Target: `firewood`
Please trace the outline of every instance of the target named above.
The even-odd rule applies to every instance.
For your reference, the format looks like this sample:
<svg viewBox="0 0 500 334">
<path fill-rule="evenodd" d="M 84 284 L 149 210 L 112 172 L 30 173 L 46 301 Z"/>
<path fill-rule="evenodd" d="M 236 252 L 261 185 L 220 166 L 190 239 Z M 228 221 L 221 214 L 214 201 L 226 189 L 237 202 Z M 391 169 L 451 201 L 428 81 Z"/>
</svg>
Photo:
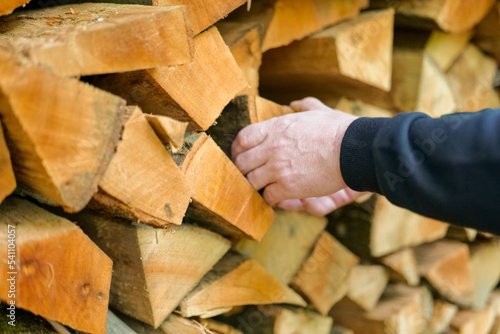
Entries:
<svg viewBox="0 0 500 334">
<path fill-rule="evenodd" d="M 395 8 L 397 12 L 401 17 L 397 21 L 398 24 L 426 29 L 438 27 L 444 31 L 451 33 L 459 33 L 469 31 L 482 20 L 494 3 L 494 0 L 481 0 L 473 2 L 466 0 L 439 0 L 431 1 L 409 0 L 402 0 L 395 3 Z M 394 4 L 386 0 L 371 0 L 369 5 L 376 8 Z"/>
<path fill-rule="evenodd" d="M 251 3 L 250 11 L 248 12 L 242 8 L 237 12 L 230 16 L 229 20 L 234 20 L 246 22 L 262 22 L 264 25 L 264 34 L 262 44 L 262 48 L 263 52 L 273 48 L 284 46 L 289 44 L 295 40 L 299 40 L 326 27 L 346 19 L 352 18 L 358 15 L 360 10 L 367 7 L 369 1 L 363 0 L 350 0 L 339 2 L 333 2 L 326 0 L 286 0 L 270 1 L 255 1 Z"/>
<path fill-rule="evenodd" d="M 411 248 L 407 248 L 402 250 L 383 257 L 379 259 L 380 262 L 389 268 L 389 274 L 391 279 L 397 282 L 405 283 L 411 286 L 417 286 L 420 282 L 420 278 L 417 267 L 417 262 L 414 250 Z"/>
<path fill-rule="evenodd" d="M 144 115 L 155 132 L 164 145 L 168 145 L 171 151 L 175 154 L 183 145 L 183 141 L 187 127 L 188 123 L 186 122 L 181 122 L 166 116 L 145 114 Z"/>
<path fill-rule="evenodd" d="M 331 104 L 329 101 L 323 101 L 326 105 L 330 105 L 332 108 L 348 113 L 352 114 L 359 117 L 391 117 L 395 115 L 392 112 L 375 106 L 364 103 L 358 100 L 350 100 L 344 97 L 335 100 L 331 100 Z"/>
<path fill-rule="evenodd" d="M 318 238 L 326 226 L 326 219 L 322 217 L 317 217 L 302 212 L 277 210 L 277 217 L 261 241 L 257 242 L 252 240 L 244 239 L 241 240 L 232 248 L 240 253 L 256 260 L 271 274 L 280 280 L 283 284 L 289 284 L 310 252 Z"/>
<path fill-rule="evenodd" d="M 446 236 L 448 238 L 464 242 L 473 242 L 476 238 L 478 231 L 474 229 L 470 228 L 462 227 L 460 226 L 450 225 Z"/>
<path fill-rule="evenodd" d="M 123 97 L 131 104 L 140 106 L 145 113 L 160 114 L 174 118 L 180 121 L 188 121 L 192 130 L 206 130 L 212 125 L 224 107 L 239 91 L 248 86 L 237 64 L 216 28 L 213 27 L 194 37 L 194 58 L 192 63 L 171 67 L 159 67 L 152 69 L 100 76 L 93 79 L 92 84 Z"/>
<path fill-rule="evenodd" d="M 229 157 L 231 153 L 231 146 L 239 131 L 248 125 L 264 121 L 274 117 L 281 116 L 293 112 L 292 110 L 262 97 L 250 95 L 242 95 L 235 98 L 226 106 L 217 120 L 217 124 L 206 131 Z"/>
<path fill-rule="evenodd" d="M 109 211 L 113 214 L 127 219 L 134 220 L 160 227 L 170 224 L 180 225 L 190 201 L 191 190 L 185 178 L 174 161 L 160 141 L 138 107 L 128 107 L 131 116 L 125 126 L 121 141 L 113 158 L 103 178 L 99 184 L 100 190 L 94 197 L 90 206 L 101 211 Z"/>
<path fill-rule="evenodd" d="M 139 334 L 134 331 L 122 321 L 119 317 L 115 315 L 112 311 L 108 310 L 107 317 L 106 330 L 106 334 Z"/>
<path fill-rule="evenodd" d="M 380 257 L 409 246 L 417 245 L 439 239 L 445 236 L 447 229 L 447 224 L 431 219 L 420 216 L 392 204 L 383 196 L 373 196 L 370 200 L 360 203 L 355 203 L 335 211 L 328 216 L 330 223 L 327 229 L 345 245 L 358 254 L 365 256 Z"/>
<path fill-rule="evenodd" d="M 475 28 L 474 43 L 477 45 L 484 51 L 490 54 L 500 63 L 500 4 L 496 3 L 492 8 L 489 13 L 481 23 Z"/>
<path fill-rule="evenodd" d="M 497 289 L 492 292 L 489 298 L 488 305 L 492 308 L 494 315 L 494 319 L 495 317 L 494 323 L 489 333 L 490 334 L 500 334 L 500 289 L 497 288 Z"/>
<path fill-rule="evenodd" d="M 494 315 L 492 307 L 487 307 L 481 310 L 461 310 L 457 312 L 451 321 L 450 325 L 451 329 L 450 334 L 488 334 L 493 326 L 494 320 Z"/>
<path fill-rule="evenodd" d="M 306 260 L 292 281 L 291 286 L 302 295 L 306 297 L 310 302 L 321 314 L 326 315 L 334 304 L 340 300 L 349 291 L 349 271 L 358 263 L 359 259 L 339 242 L 329 234 L 327 232 L 323 232 L 316 243 L 311 254 Z"/>
<path fill-rule="evenodd" d="M 185 136 L 185 147 L 173 156 L 187 180 L 193 192 L 192 202 L 186 215 L 188 220 L 193 220 L 222 234 L 236 238 L 245 237 L 260 241 L 276 216 L 273 210 L 262 197 L 251 185 L 231 161 L 210 137 L 203 133 Z"/>
<path fill-rule="evenodd" d="M 17 7 L 23 6 L 30 2 L 32 0 L 4 0 L 0 6 L 0 16 L 5 15 L 11 14 Z"/>
<path fill-rule="evenodd" d="M 390 285 L 384 293 L 380 301 L 374 309 L 368 312 L 364 311 L 355 304 L 347 299 L 344 299 L 333 307 L 330 314 L 335 320 L 335 323 L 351 329 L 356 333 L 366 333 L 366 332 L 379 334 L 388 333 L 415 334 L 420 333 L 424 330 L 427 322 L 431 316 L 432 312 L 432 300 L 430 292 L 424 287 L 410 287 L 403 285 Z"/>
<path fill-rule="evenodd" d="M 487 303 L 489 295 L 495 288 L 500 281 L 500 241 L 496 240 L 491 240 L 493 241 L 479 242 L 469 246 L 470 252 L 470 261 L 473 290 L 473 298 L 472 307 L 476 309 L 482 309 Z"/>
<path fill-rule="evenodd" d="M 287 286 L 271 275 L 255 260 L 246 258 L 236 253 L 227 253 L 202 280 L 184 299 L 180 305 L 182 315 L 186 317 L 199 316 L 205 317 L 217 315 L 232 307 L 246 305 L 256 305 L 282 303 L 303 306 L 307 305 L 303 299 Z"/>
<path fill-rule="evenodd" d="M 43 9 L 20 12 L 3 19 L 0 23 L 0 43 L 14 49 L 20 55 L 35 64 L 44 66 L 63 76 L 78 76 L 139 70 L 162 66 L 171 66 L 189 63 L 192 59 L 193 47 L 191 26 L 187 18 L 186 8 L 182 6 L 154 7 L 110 4 L 92 4 L 86 3 L 45 8 Z"/>
<path fill-rule="evenodd" d="M 10 150 L 14 171 L 20 188 L 39 199 L 44 200 L 40 195 L 62 206 L 69 212 L 79 211 L 87 204 L 94 193 L 114 153 L 125 119 L 125 101 L 117 97 L 88 85 L 77 80 L 59 77 L 42 68 L 21 65 L 12 55 L 0 50 L 0 114 L 2 118 L 6 140 Z"/>
<path fill-rule="evenodd" d="M 497 65 L 494 59 L 485 55 L 475 46 L 470 44 L 464 51 L 451 67 L 447 73 L 447 78 L 454 97 L 457 104 L 457 111 L 476 111 L 488 107 L 487 101 L 493 85 L 493 80 L 497 69 Z"/>
<path fill-rule="evenodd" d="M 342 326 L 334 324 L 331 329 L 329 334 L 353 334 L 355 333 L 351 330 Z"/>
<path fill-rule="evenodd" d="M 369 311 L 375 307 L 379 299 L 386 287 L 389 279 L 388 274 L 384 267 L 379 265 L 357 265 L 351 269 L 349 276 L 349 285 L 346 297 L 355 303 L 363 309 Z"/>
<path fill-rule="evenodd" d="M 113 272 L 113 279 L 111 283 L 110 305 L 121 312 L 156 328 L 179 304 L 183 298 L 227 251 L 231 245 L 228 241 L 216 234 L 199 228 L 187 225 L 175 226 L 168 229 L 155 228 L 115 218 L 108 218 L 95 212 L 83 211 L 73 217 L 96 244 L 114 261 Z"/>
<path fill-rule="evenodd" d="M 442 71 L 445 72 L 449 69 L 455 60 L 459 57 L 471 38 L 472 34 L 470 31 L 456 34 L 450 34 L 437 30 L 433 30 L 428 39 L 425 46 L 425 51 L 430 54 Z"/>
<path fill-rule="evenodd" d="M 16 182 L 12 166 L 10 154 L 5 141 L 2 125 L 0 121 L 0 205 L 3 200 L 15 190 L 16 186 Z"/>
<path fill-rule="evenodd" d="M 120 319 L 124 322 L 138 334 L 216 334 L 206 328 L 197 321 L 193 319 L 187 319 L 172 312 L 158 328 L 156 328 L 125 315 L 120 314 Z"/>
<path fill-rule="evenodd" d="M 12 235 L 15 240 L 15 253 L 11 253 L 9 259 L 14 262 L 1 261 L 0 279 L 4 282 L 14 277 L 16 288 L 12 289 L 11 284 L 1 283 L 0 288 L 0 299 L 10 305 L 15 299 L 15 307 L 25 309 L 36 314 L 62 323 L 80 331 L 96 333 L 105 333 L 106 321 L 112 266 L 112 262 L 76 225 L 61 217 L 52 214 L 25 200 L 12 197 L 5 200 L 0 207 L 0 224 L 2 228 L 0 244 L 3 253 L 7 255 L 8 245 L 8 235 Z"/>
<path fill-rule="evenodd" d="M 445 298 L 457 304 L 466 306 L 471 304 L 473 290 L 469 250 L 466 244 L 450 240 L 442 240 L 416 247 L 415 250 L 419 274 L 426 279 L 439 294 Z"/>
<path fill-rule="evenodd" d="M 244 334 L 244 333 L 227 324 L 211 319 L 200 319 L 200 323 L 201 325 L 209 330 L 214 331 L 219 334 Z"/>
<path fill-rule="evenodd" d="M 266 52 L 263 56 L 263 61 L 261 69 L 261 92 L 263 96 L 282 103 L 289 103 L 283 99 L 292 99 L 301 98 L 305 95 L 316 96 L 320 98 L 327 96 L 344 95 L 349 98 L 356 99 L 388 109 L 392 108 L 389 94 L 391 83 L 393 29 L 394 12 L 390 10 L 365 12 L 356 19 L 335 25 L 300 41 L 295 42 L 288 46 Z"/>
<path fill-rule="evenodd" d="M 226 22 L 224 21 L 217 24 L 217 26 L 225 42 L 229 47 L 231 52 L 249 85 L 236 95 L 242 95 L 246 94 L 253 95 L 259 95 L 258 89 L 259 85 L 259 71 L 262 60 L 262 53 L 260 47 L 260 26 L 256 24 L 241 24 L 233 22 Z"/>
<path fill-rule="evenodd" d="M 422 334 L 438 334 L 445 333 L 449 327 L 452 319 L 458 310 L 458 308 L 456 305 L 440 300 L 434 300 L 433 313 L 425 329 Z"/>
</svg>

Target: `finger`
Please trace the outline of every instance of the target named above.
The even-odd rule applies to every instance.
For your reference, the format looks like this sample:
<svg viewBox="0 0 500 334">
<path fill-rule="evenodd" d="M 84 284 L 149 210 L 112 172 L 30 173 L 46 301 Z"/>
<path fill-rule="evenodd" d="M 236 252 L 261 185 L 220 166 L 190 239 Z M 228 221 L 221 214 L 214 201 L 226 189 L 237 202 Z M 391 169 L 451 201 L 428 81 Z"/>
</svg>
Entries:
<svg viewBox="0 0 500 334">
<path fill-rule="evenodd" d="M 302 202 L 298 199 L 288 199 L 290 200 L 285 200 L 278 203 L 277 204 L 276 206 L 283 209 L 288 210 L 300 211 L 304 210 L 304 208 Z"/>
<path fill-rule="evenodd" d="M 301 100 L 290 102 L 290 106 L 294 111 L 299 112 L 307 111 L 312 110 L 320 110 L 331 111 L 332 109 L 325 105 L 319 100 L 317 98 L 311 97 L 307 97 Z"/>
<path fill-rule="evenodd" d="M 234 163 L 242 173 L 242 174 L 246 175 L 250 172 L 262 166 L 267 162 L 268 158 L 268 150 L 262 149 L 261 150 L 261 146 L 257 146 L 239 154 L 234 160 Z"/>
<path fill-rule="evenodd" d="M 353 190 L 349 188 L 345 188 L 333 194 L 328 196 L 331 199 L 332 203 L 332 211 L 351 203 L 356 199 L 362 196 L 363 195 L 367 193 L 363 192 L 358 192 Z"/>
<path fill-rule="evenodd" d="M 260 190 L 265 187 L 275 182 L 276 175 L 270 170 L 269 165 L 264 165 L 260 167 L 253 170 L 247 174 L 247 179 L 256 190 Z"/>
<path fill-rule="evenodd" d="M 277 183 L 271 183 L 265 187 L 263 194 L 263 196 L 267 203 L 271 205 L 271 206 L 275 206 L 278 202 L 291 198 L 287 198 L 286 193 L 283 187 Z"/>
<path fill-rule="evenodd" d="M 267 135 L 267 125 L 266 121 L 261 123 L 253 124 L 246 127 L 239 132 L 235 140 L 232 145 L 231 154 L 233 162 L 239 154 L 260 144 L 266 139 Z"/>
<path fill-rule="evenodd" d="M 332 200 L 327 196 L 319 197 L 302 199 L 301 201 L 305 210 L 311 214 L 317 216 L 323 216 L 330 213 L 334 210 Z"/>
</svg>

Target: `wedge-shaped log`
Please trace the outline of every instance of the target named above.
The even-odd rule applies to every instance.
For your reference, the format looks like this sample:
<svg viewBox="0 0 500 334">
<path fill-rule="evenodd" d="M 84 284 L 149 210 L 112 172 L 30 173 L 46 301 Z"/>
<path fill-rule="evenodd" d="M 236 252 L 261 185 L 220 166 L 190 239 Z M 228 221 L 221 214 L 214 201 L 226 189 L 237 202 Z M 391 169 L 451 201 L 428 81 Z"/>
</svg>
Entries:
<svg viewBox="0 0 500 334">
<path fill-rule="evenodd" d="M 416 334 L 423 331 L 432 314 L 432 298 L 430 292 L 424 287 L 410 287 L 403 285 L 389 285 L 378 304 L 373 310 L 366 312 L 347 299 L 344 299 L 333 307 L 330 314 L 335 320 L 336 323 L 351 329 L 356 333 L 381 333 Z"/>
<path fill-rule="evenodd" d="M 285 284 L 289 284 L 310 252 L 318 238 L 326 226 L 326 218 L 313 216 L 306 213 L 293 211 L 277 210 L 277 217 L 261 241 L 257 242 L 252 240 L 244 239 L 241 240 L 232 248 L 240 253 L 256 260 L 271 274 Z"/>
<path fill-rule="evenodd" d="M 451 330 L 450 333 L 455 334 L 488 334 L 492 328 L 494 323 L 494 315 L 492 307 L 486 307 L 481 310 L 461 310 L 456 313 L 451 322 L 450 326 Z"/>
<path fill-rule="evenodd" d="M 469 250 L 467 245 L 456 241 L 446 240 L 442 240 L 431 243 L 422 245 L 415 248 L 419 274 L 426 279 L 441 296 L 455 303 L 462 305 L 470 305 L 473 291 Z"/>
<path fill-rule="evenodd" d="M 407 210 L 398 207 L 392 204 L 384 197 L 375 196 L 364 202 L 353 204 L 337 210 L 328 216 L 330 223 L 327 229 L 344 244 L 356 253 L 366 256 L 380 257 L 409 246 L 413 246 L 443 238 L 446 234 L 448 226 L 444 223 L 417 215 Z"/>
<path fill-rule="evenodd" d="M 125 315 L 120 314 L 120 319 L 139 334 L 213 334 L 201 325 L 196 319 L 188 319 L 178 315 L 176 313 L 172 313 L 163 321 L 159 327 L 155 328 L 147 324 Z"/>
<path fill-rule="evenodd" d="M 341 95 L 390 109 L 392 107 L 389 94 L 391 86 L 392 53 L 394 12 L 390 10 L 369 11 L 362 14 L 356 19 L 335 25 L 300 41 L 295 42 L 286 47 L 268 51 L 264 54 L 261 69 L 261 92 L 263 96 L 282 103 L 288 103 L 282 99 L 301 98 L 307 95 L 322 97 L 334 95 Z"/>
<path fill-rule="evenodd" d="M 418 271 L 417 264 L 417 260 L 415 255 L 415 251 L 411 248 L 406 248 L 406 249 L 399 251 L 383 257 L 379 259 L 380 262 L 389 268 L 389 274 L 391 279 L 395 281 L 405 283 L 411 286 L 417 286 L 420 282 L 420 277 Z"/>
<path fill-rule="evenodd" d="M 491 89 L 497 68 L 497 65 L 494 59 L 485 55 L 475 46 L 470 44 L 453 64 L 447 73 L 447 77 L 449 84 L 457 105 L 457 111 L 476 111 L 488 107 L 489 97 L 491 93 Z"/>
<path fill-rule="evenodd" d="M 224 107 L 241 89 L 245 88 L 247 84 L 237 64 L 216 28 L 214 27 L 196 36 L 194 40 L 194 58 L 192 63 L 173 67 L 158 67 L 154 69 L 107 75 L 94 78 L 92 84 L 123 97 L 131 104 L 138 105 L 146 113 L 166 115 L 181 121 L 188 121 L 192 130 L 206 130 L 212 125 Z"/>
<path fill-rule="evenodd" d="M 398 24 L 407 25 L 422 28 L 431 28 L 438 27 L 446 32 L 455 33 L 465 32 L 470 30 L 483 19 L 493 4 L 495 0 L 481 0 L 473 2 L 466 0 L 440 0 L 430 1 L 408 0 L 397 1 L 396 7 L 397 13 L 401 15 L 401 20 L 396 21 Z M 387 6 L 390 2 L 383 0 L 372 0 L 369 4 L 373 7 Z"/>
<path fill-rule="evenodd" d="M 15 277 L 9 284 L 3 282 L 0 286 L 0 299 L 9 304 L 15 299 L 15 306 L 64 324 L 81 331 L 104 334 L 106 330 L 106 319 L 112 267 L 112 262 L 83 232 L 78 226 L 63 218 L 52 214 L 25 200 L 11 197 L 5 200 L 0 207 L 0 225 L 1 233 L 0 248 L 7 257 L 8 251 L 15 249 L 15 253 L 9 252 L 9 260 L 14 262 L 2 261 L 0 278 L 4 282 Z M 15 248 L 8 247 L 8 240 L 14 240 Z"/>
<path fill-rule="evenodd" d="M 6 15 L 10 14 L 18 7 L 23 6 L 32 0 L 4 0 L 0 6 L 0 15 Z"/>
<path fill-rule="evenodd" d="M 111 284 L 110 305 L 121 312 L 157 328 L 177 306 L 183 298 L 227 251 L 231 244 L 220 236 L 205 230 L 187 225 L 175 226 L 170 229 L 160 229 L 113 218 L 107 218 L 97 213 L 89 211 L 83 211 L 73 217 L 97 245 L 114 260 L 113 277 Z"/>
<path fill-rule="evenodd" d="M 497 289 L 492 292 L 489 299 L 488 304 L 488 306 L 492 307 L 494 314 L 495 319 L 492 327 L 489 333 L 490 334 L 499 334 L 500 332 L 500 289 L 497 288 Z"/>
<path fill-rule="evenodd" d="M 188 123 L 178 121 L 166 116 L 145 114 L 144 115 L 155 132 L 164 145 L 168 145 L 171 151 L 175 153 L 182 148 L 183 144 L 183 140 L 185 135 Z"/>
<path fill-rule="evenodd" d="M 434 300 L 433 313 L 423 333 L 424 334 L 439 334 L 443 333 L 447 331 L 450 325 L 452 319 L 458 310 L 457 305 L 453 304 L 440 300 Z"/>
<path fill-rule="evenodd" d="M 185 147 L 173 156 L 187 180 L 193 192 L 192 201 L 187 213 L 188 218 L 211 228 L 222 234 L 235 237 L 248 237 L 258 241 L 262 239 L 275 217 L 273 209 L 265 202 L 261 196 L 251 185 L 231 161 L 210 137 L 203 133 L 185 136 Z"/>
<path fill-rule="evenodd" d="M 193 290 L 186 297 L 180 305 L 182 315 L 186 317 L 197 316 L 207 317 L 222 313 L 229 308 L 247 305 L 278 304 L 289 304 L 301 306 L 307 305 L 303 299 L 291 289 L 267 272 L 258 262 L 235 253 L 229 253 L 224 256 Z"/>
<path fill-rule="evenodd" d="M 241 22 L 259 22 L 263 24 L 264 31 L 262 45 L 262 50 L 266 51 L 270 49 L 288 45 L 295 40 L 299 40 L 326 27 L 334 24 L 346 19 L 356 17 L 359 13 L 361 9 L 366 8 L 368 4 L 368 0 L 350 0 L 338 2 L 333 2 L 326 0 L 287 0 L 267 1 L 255 1 L 251 3 L 250 11 L 248 12 L 242 8 L 230 16 L 229 20 L 233 20 Z"/>
<path fill-rule="evenodd" d="M 293 112 L 292 110 L 262 97 L 250 95 L 242 95 L 235 98 L 226 106 L 217 120 L 217 124 L 210 128 L 207 132 L 229 157 L 231 153 L 231 146 L 239 131 L 248 125 L 264 121 L 274 117 L 281 116 Z"/>
<path fill-rule="evenodd" d="M 76 80 L 59 77 L 42 68 L 21 65 L 13 56 L 0 50 L 0 111 L 17 181 L 24 190 L 34 196 L 41 195 L 62 206 L 67 211 L 72 212 L 80 210 L 86 205 L 94 193 L 114 153 L 125 119 L 125 101 L 117 97 Z"/>
<path fill-rule="evenodd" d="M 426 42 L 425 47 L 425 51 L 430 54 L 442 71 L 445 72 L 450 68 L 453 63 L 460 55 L 468 43 L 473 34 L 469 31 L 463 33 L 453 34 L 445 33 L 438 30 L 433 30 Z"/>
<path fill-rule="evenodd" d="M 77 76 L 120 72 L 146 69 L 161 66 L 170 66 L 189 63 L 193 54 L 192 29 L 187 17 L 187 12 L 185 6 L 156 7 L 107 4 L 84 4 L 58 6 L 18 13 L 0 21 L 0 43 L 12 48 L 19 54 L 35 64 L 44 66 L 63 76 Z"/>
<path fill-rule="evenodd" d="M 310 255 L 304 263 L 299 271 L 290 284 L 294 289 L 307 298 L 314 307 L 323 315 L 327 314 L 333 305 L 341 299 L 349 291 L 349 274 L 352 268 L 358 263 L 359 259 L 339 242 L 329 234 L 323 231 Z"/>
<path fill-rule="evenodd" d="M 349 299 L 365 310 L 368 311 L 372 310 L 376 305 L 387 285 L 389 278 L 387 271 L 383 266 L 377 265 L 357 265 L 350 270 L 349 279 L 349 285 L 347 294 L 345 298 Z"/>
<path fill-rule="evenodd" d="M 485 242 L 478 242 L 469 246 L 470 254 L 470 261 L 473 290 L 473 296 L 472 307 L 476 309 L 480 309 L 484 308 L 488 300 L 490 294 L 500 281 L 500 242 L 497 238 L 491 241 Z"/>
<path fill-rule="evenodd" d="M 124 128 L 122 139 L 112 160 L 103 178 L 99 184 L 100 190 L 94 197 L 90 207 L 103 211 L 107 211 L 115 215 L 159 227 L 165 226 L 170 223 L 180 225 L 189 204 L 191 194 L 191 190 L 185 178 L 166 149 L 158 138 L 138 107 L 128 107 L 128 111 L 131 115 Z"/>
<path fill-rule="evenodd" d="M 231 52 L 248 83 L 247 87 L 240 91 L 237 95 L 249 94 L 252 95 L 259 95 L 258 89 L 259 85 L 259 71 L 262 60 L 262 53 L 260 48 L 261 42 L 260 34 L 261 28 L 259 24 L 253 23 L 242 23 L 221 21 L 217 26 L 225 42 L 229 47 Z"/>
<path fill-rule="evenodd" d="M 477 45 L 484 51 L 490 54 L 500 63 L 500 4 L 496 3 L 485 18 L 475 29 L 474 42 Z"/>
<path fill-rule="evenodd" d="M 12 166 L 10 154 L 6 144 L 3 132 L 2 125 L 0 121 L 0 205 L 3 200 L 15 190 L 16 186 L 16 182 Z"/>
</svg>

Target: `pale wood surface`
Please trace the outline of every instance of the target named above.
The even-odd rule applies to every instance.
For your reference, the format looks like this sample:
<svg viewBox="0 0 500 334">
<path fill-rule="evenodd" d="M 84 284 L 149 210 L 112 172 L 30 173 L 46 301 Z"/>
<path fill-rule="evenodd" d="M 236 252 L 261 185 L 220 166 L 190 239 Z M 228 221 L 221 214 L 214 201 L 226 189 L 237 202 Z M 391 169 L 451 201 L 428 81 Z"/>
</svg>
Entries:
<svg viewBox="0 0 500 334">
<path fill-rule="evenodd" d="M 376 305 L 380 297 L 384 291 L 389 281 L 389 276 L 385 268 L 379 265 L 357 265 L 351 269 L 348 280 L 349 280 L 349 285 L 346 297 L 365 310 L 368 311 L 372 310 Z"/>
<path fill-rule="evenodd" d="M 52 7 L 22 12 L 3 19 L 0 23 L 0 43 L 14 49 L 19 55 L 36 64 L 49 68 L 56 73 L 65 76 L 74 76 L 121 72 L 151 68 L 159 66 L 170 66 L 183 64 L 191 62 L 193 51 L 193 35 L 191 26 L 187 18 L 186 8 L 182 6 L 157 7 L 109 4 L 92 4 L 86 3 Z"/>
<path fill-rule="evenodd" d="M 163 321 L 159 327 L 155 328 L 149 325 L 125 315 L 120 315 L 121 319 L 138 334 L 216 334 L 207 329 L 196 320 L 184 318 L 176 313 L 172 313 Z"/>
<path fill-rule="evenodd" d="M 118 317 L 110 310 L 108 310 L 107 317 L 106 330 L 106 334 L 138 334 L 134 331 L 128 326 Z"/>
<path fill-rule="evenodd" d="M 450 68 L 452 64 L 460 55 L 463 50 L 467 45 L 473 34 L 469 31 L 461 33 L 455 34 L 444 33 L 444 32 L 437 30 L 433 30 L 425 46 L 425 51 L 429 53 L 436 62 L 440 69 L 445 72 Z"/>
<path fill-rule="evenodd" d="M 188 122 L 181 122 L 166 116 L 145 114 L 144 115 L 155 132 L 164 145 L 168 145 L 171 151 L 175 153 L 182 148 L 184 136 L 187 128 Z"/>
<path fill-rule="evenodd" d="M 458 310 L 458 308 L 456 305 L 440 300 L 435 300 L 434 302 L 433 313 L 423 333 L 424 334 L 440 334 L 447 331 L 449 327 L 451 321 L 454 316 Z"/>
<path fill-rule="evenodd" d="M 15 226 L 16 252 L 14 270 L 8 267 L 7 261 L 0 261 L 0 277 L 4 283 L 9 276 L 7 272 L 16 271 L 16 306 L 47 318 L 52 319 L 81 331 L 104 334 L 106 330 L 106 319 L 111 278 L 112 262 L 77 226 L 66 219 L 52 214 L 25 200 L 11 197 L 4 201 L 0 207 L 0 250 L 7 255 L 7 237 L 9 224 Z M 7 303 L 8 297 L 9 285 L 2 283 L 0 287 L 0 299 Z"/>
<path fill-rule="evenodd" d="M 295 308 L 282 308 L 276 317 L 275 321 L 273 334 L 306 334 L 310 333 L 321 334 L 329 334 L 329 332 L 333 322 L 332 318 L 327 316 L 323 316 L 305 309 Z"/>
<path fill-rule="evenodd" d="M 389 268 L 389 272 L 391 279 L 396 281 L 405 283 L 411 286 L 417 286 L 420 282 L 420 278 L 417 267 L 417 262 L 414 250 L 411 248 L 407 248 L 400 251 L 390 254 L 379 259 L 380 262 Z"/>
<path fill-rule="evenodd" d="M 13 169 L 9 150 L 5 141 L 2 125 L 0 121 L 0 205 L 3 200 L 15 190 L 16 186 L 16 182 Z"/>
<path fill-rule="evenodd" d="M 477 45 L 484 51 L 494 56 L 497 61 L 500 61 L 500 4 L 496 3 L 485 18 L 475 29 L 474 42 Z"/>
<path fill-rule="evenodd" d="M 457 312 L 451 321 L 450 325 L 451 329 L 450 334 L 488 334 L 491 329 L 492 329 L 494 321 L 494 315 L 493 311 L 491 307 L 487 307 L 479 311 L 471 310 L 461 310 Z"/>
<path fill-rule="evenodd" d="M 486 304 L 490 294 L 500 281 L 500 242 L 497 238 L 487 242 L 479 242 L 469 246 L 470 252 L 470 261 L 473 290 L 473 298 L 472 307 L 476 309 L 482 309 Z"/>
</svg>

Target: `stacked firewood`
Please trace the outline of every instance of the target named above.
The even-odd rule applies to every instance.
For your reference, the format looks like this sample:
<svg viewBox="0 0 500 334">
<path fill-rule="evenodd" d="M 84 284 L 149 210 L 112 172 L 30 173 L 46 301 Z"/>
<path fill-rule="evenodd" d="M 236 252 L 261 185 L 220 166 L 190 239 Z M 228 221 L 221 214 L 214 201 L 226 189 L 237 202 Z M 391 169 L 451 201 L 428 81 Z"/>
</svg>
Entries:
<svg viewBox="0 0 500 334">
<path fill-rule="evenodd" d="M 500 57 L 500 4 L 492 0 L 463 1 L 301 0 L 123 0 L 119 4 L 73 0 L 41 1 L 9 14 L 27 0 L 5 0 L 0 8 L 0 81 L 0 289 L 2 333 L 118 333 L 209 334 L 449 333 L 500 334 L 500 242 L 498 236 L 425 218 L 395 206 L 379 195 L 369 195 L 325 217 L 271 208 L 230 160 L 230 146 L 239 130 L 248 125 L 293 112 L 283 105 L 307 96 L 316 96 L 333 108 L 360 116 L 389 117 L 399 112 L 421 111 L 436 117 L 458 111 L 472 111 L 500 105 L 495 78 Z"/>
</svg>

